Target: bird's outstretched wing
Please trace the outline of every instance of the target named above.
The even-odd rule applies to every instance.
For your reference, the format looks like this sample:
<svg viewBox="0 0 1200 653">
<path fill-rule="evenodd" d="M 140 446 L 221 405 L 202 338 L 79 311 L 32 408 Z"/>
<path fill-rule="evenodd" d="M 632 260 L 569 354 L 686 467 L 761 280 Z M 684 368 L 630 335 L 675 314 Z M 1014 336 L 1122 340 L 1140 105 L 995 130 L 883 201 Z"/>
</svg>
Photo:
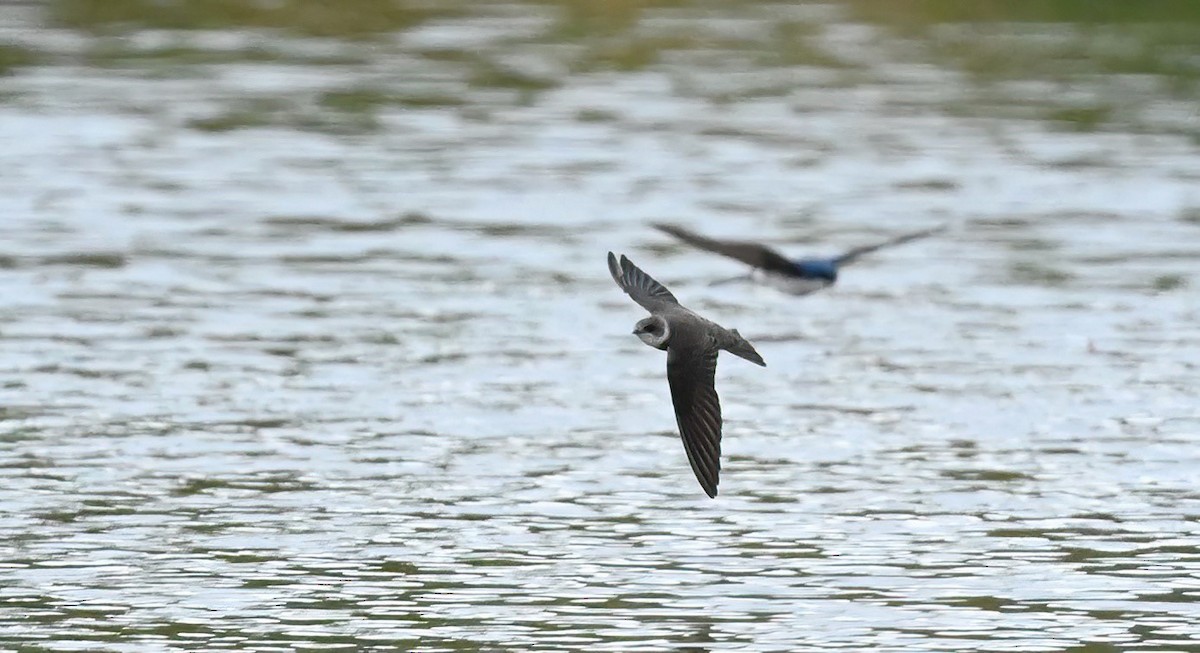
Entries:
<svg viewBox="0 0 1200 653">
<path fill-rule="evenodd" d="M 679 302 L 668 289 L 644 272 L 623 255 L 620 258 L 619 263 L 614 253 L 608 252 L 608 265 L 612 276 L 616 283 L 637 303 L 652 313 L 673 306 L 677 306 Z"/>
<path fill-rule="evenodd" d="M 678 426 L 689 462 L 701 486 L 710 498 L 715 498 L 719 481 L 722 420 L 719 400 L 715 387 L 715 374 L 718 351 L 714 344 L 711 348 L 678 349 L 669 347 L 667 370 L 673 404 Z"/>
<path fill-rule="evenodd" d="M 945 230 L 945 226 L 938 227 L 904 234 L 882 242 L 850 249 L 835 259 L 836 265 L 849 265 L 864 255 L 889 247 L 909 242 L 930 236 Z"/>
<path fill-rule="evenodd" d="M 654 227 L 690 245 L 740 261 L 755 268 L 783 274 L 794 274 L 795 270 L 791 261 L 778 252 L 762 244 L 750 242 L 712 239 L 690 231 L 676 225 L 655 223 Z"/>
</svg>

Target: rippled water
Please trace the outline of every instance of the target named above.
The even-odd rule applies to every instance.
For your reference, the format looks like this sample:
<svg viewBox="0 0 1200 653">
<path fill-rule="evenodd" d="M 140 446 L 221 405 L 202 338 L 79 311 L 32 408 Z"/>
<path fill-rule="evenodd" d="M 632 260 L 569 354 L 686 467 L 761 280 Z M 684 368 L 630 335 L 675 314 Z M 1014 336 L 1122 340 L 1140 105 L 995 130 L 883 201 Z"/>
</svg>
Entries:
<svg viewBox="0 0 1200 653">
<path fill-rule="evenodd" d="M 1082 27 L 1051 22 L 931 25 L 924 36 L 888 29 L 856 5 L 649 8 L 613 32 L 574 37 L 560 7 L 489 4 L 430 20 L 385 40 L 290 39 L 271 32 L 142 30 L 120 38 L 49 26 L 38 4 L 2 9 L 0 38 L 44 53 L 0 80 L 0 470 L 0 644 L 25 650 L 547 650 L 1200 651 L 1200 300 L 1200 142 L 1192 77 L 1150 71 L 1078 70 L 1079 59 L 984 78 L 950 48 L 978 39 L 978 53 L 1068 51 Z M 688 470 L 669 404 L 663 357 L 628 334 L 643 313 L 614 287 L 603 262 L 608 249 L 628 254 L 690 306 L 750 337 L 768 362 L 766 370 L 723 356 L 717 377 L 727 420 L 721 497 L 708 501 Z M 828 253 L 911 229 L 947 223 L 947 234 L 877 254 L 846 272 L 835 289 L 801 299 L 746 285 L 708 286 L 740 268 L 677 244 L 646 226 L 650 220 L 674 220 L 714 234 L 767 239 L 790 253 Z"/>
</svg>

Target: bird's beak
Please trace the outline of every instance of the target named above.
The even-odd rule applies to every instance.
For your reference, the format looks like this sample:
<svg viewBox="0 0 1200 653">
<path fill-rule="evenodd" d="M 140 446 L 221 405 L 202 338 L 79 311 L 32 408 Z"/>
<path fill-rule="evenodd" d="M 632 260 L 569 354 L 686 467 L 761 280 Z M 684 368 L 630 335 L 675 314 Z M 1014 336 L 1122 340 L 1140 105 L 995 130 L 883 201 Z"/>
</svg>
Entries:
<svg viewBox="0 0 1200 653">
<path fill-rule="evenodd" d="M 636 329 L 630 332 L 634 335 L 636 335 L 640 332 Z"/>
</svg>

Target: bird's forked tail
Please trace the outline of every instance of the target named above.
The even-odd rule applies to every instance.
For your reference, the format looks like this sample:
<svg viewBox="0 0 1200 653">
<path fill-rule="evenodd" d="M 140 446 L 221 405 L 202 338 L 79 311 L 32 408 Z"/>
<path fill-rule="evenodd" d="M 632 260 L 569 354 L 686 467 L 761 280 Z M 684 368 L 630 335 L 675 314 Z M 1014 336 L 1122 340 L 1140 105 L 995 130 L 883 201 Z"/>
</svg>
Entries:
<svg viewBox="0 0 1200 653">
<path fill-rule="evenodd" d="M 735 355 L 761 366 L 766 366 L 764 359 L 760 356 L 751 343 L 744 338 L 736 329 L 728 329 L 727 332 L 731 337 L 722 348 Z"/>
</svg>

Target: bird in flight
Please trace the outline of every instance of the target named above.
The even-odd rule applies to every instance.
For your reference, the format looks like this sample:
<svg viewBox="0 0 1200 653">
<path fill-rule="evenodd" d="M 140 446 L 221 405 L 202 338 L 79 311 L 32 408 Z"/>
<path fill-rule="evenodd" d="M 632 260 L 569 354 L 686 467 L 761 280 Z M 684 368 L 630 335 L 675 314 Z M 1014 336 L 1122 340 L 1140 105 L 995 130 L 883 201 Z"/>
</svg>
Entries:
<svg viewBox="0 0 1200 653">
<path fill-rule="evenodd" d="M 718 352 L 724 350 L 763 367 L 766 363 L 751 344 L 734 329 L 726 329 L 682 306 L 669 290 L 644 272 L 623 255 L 618 259 L 609 251 L 607 262 L 613 279 L 633 300 L 649 312 L 650 316 L 637 322 L 633 331 L 645 344 L 667 352 L 667 375 L 677 423 L 689 462 L 701 486 L 710 498 L 716 497 L 719 479 L 722 420 L 719 400 L 715 387 L 715 374 Z"/>
<path fill-rule="evenodd" d="M 790 259 L 772 248 L 760 243 L 709 238 L 673 224 L 654 223 L 654 227 L 690 245 L 743 262 L 752 268 L 751 274 L 723 280 L 716 283 L 758 278 L 787 293 L 798 295 L 805 295 L 835 284 L 840 268 L 853 263 L 863 256 L 881 249 L 924 238 L 945 230 L 944 226 L 907 233 L 882 242 L 853 248 L 838 256 L 826 258 L 808 258 Z"/>
</svg>

